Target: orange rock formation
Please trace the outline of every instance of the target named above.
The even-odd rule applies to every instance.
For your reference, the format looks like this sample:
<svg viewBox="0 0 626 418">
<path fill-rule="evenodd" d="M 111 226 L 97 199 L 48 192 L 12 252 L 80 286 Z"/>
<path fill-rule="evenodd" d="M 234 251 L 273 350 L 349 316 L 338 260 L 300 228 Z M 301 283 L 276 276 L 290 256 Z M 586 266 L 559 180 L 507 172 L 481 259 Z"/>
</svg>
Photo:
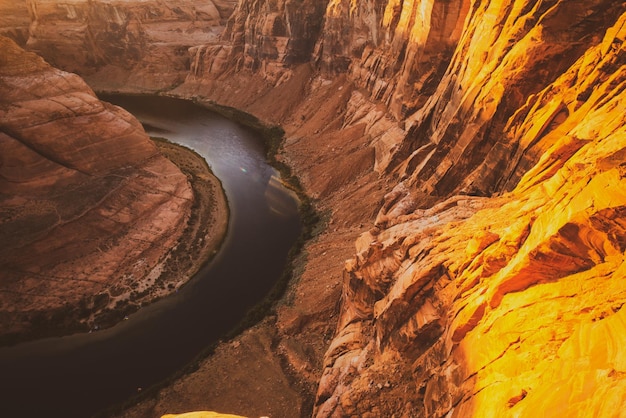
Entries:
<svg viewBox="0 0 626 418">
<path fill-rule="evenodd" d="M 174 415 L 172 414 L 165 415 L 161 418 L 243 418 L 235 415 L 228 414 L 224 414 L 208 411 L 199 411 L 197 412 L 186 413 Z"/>
<path fill-rule="evenodd" d="M 626 144 L 624 45 L 626 14 L 605 12 L 616 6 L 612 1 L 582 8 L 561 3 L 547 9 L 531 8 L 523 18 L 539 23 L 531 26 L 519 17 L 524 2 L 488 3 L 485 10 L 475 9 L 466 22 L 462 39 L 436 92 L 418 112 L 408 118 L 407 135 L 376 149 L 387 158 L 378 167 L 401 180 L 388 197 L 377 217 L 377 228 L 359 237 L 356 257 L 346 263 L 342 307 L 337 334 L 325 357 L 325 370 L 318 392 L 317 416 L 420 414 L 428 416 L 552 416 L 609 416 L 624 403 L 621 318 L 626 288 L 619 284 L 624 275 L 624 203 L 624 151 Z M 606 28 L 603 34 L 592 33 L 586 46 L 573 41 L 592 26 Z M 498 22 L 493 40 L 483 26 Z M 515 186 L 511 192 L 492 194 Z"/>
<path fill-rule="evenodd" d="M 253 112 L 282 120 L 289 130 L 284 155 L 302 170 L 305 184 L 333 213 L 330 224 L 349 226 L 367 218 L 366 194 L 376 203 L 380 188 L 388 188 L 372 229 L 356 239 L 356 257 L 346 263 L 337 333 L 326 353 L 315 408 L 316 416 L 390 416 L 394 414 L 437 416 L 525 416 L 536 411 L 609 415 L 622 401 L 618 319 L 623 300 L 624 218 L 623 167 L 626 136 L 624 114 L 624 4 L 607 1 L 581 3 L 512 1 L 387 3 L 382 14 L 372 3 L 338 2 L 330 2 L 312 60 L 320 66 L 292 114 L 273 116 L 259 105 L 267 96 L 285 97 L 282 88 L 302 76 L 297 67 L 289 67 L 288 80 L 256 72 L 274 87 L 246 102 L 235 96 L 226 99 L 209 75 L 189 77 L 188 82 L 204 88 L 201 94 L 242 104 Z M 333 284 L 332 268 L 320 274 L 318 266 L 328 265 L 313 256 L 299 289 L 308 289 L 315 280 Z M 327 304 L 309 308 L 305 298 L 295 299 L 306 318 L 327 316 Z M 318 239 L 335 246 L 338 234 L 330 230 Z M 280 321 L 293 321 L 286 307 Z M 374 151 L 373 161 L 365 159 L 367 149 Z M 284 340 L 294 340 L 287 326 Z"/>
<path fill-rule="evenodd" d="M 286 139 L 279 157 L 293 165 L 326 219 L 325 228 L 307 245 L 296 285 L 267 326 L 275 343 L 267 364 L 285 363 L 285 373 L 304 394 L 316 392 L 312 413 L 320 417 L 367 416 L 617 416 L 625 407 L 624 327 L 626 223 L 625 163 L 626 159 L 626 4 L 619 1 L 444 0 L 370 1 L 334 0 L 323 3 L 308 1 L 241 0 L 217 40 L 191 46 L 185 82 L 169 93 L 235 106 L 286 128 Z M 189 409 L 219 409 L 198 399 Z M 302 413 L 299 409 L 274 414 L 287 417 Z M 252 409 L 236 413 L 254 415 L 264 411 Z M 204 398 L 218 404 L 208 388 Z M 209 362 L 198 373 L 212 373 Z M 186 379 L 175 390 L 183 392 Z"/>
</svg>

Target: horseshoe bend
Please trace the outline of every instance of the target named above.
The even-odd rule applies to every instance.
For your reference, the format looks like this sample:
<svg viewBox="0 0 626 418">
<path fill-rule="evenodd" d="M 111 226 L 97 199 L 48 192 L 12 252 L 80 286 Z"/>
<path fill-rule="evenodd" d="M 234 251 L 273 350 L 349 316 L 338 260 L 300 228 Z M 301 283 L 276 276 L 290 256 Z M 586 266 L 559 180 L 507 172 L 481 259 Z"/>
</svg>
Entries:
<svg viewBox="0 0 626 418">
<path fill-rule="evenodd" d="M 283 142 L 268 144 L 277 163 L 290 167 L 321 218 L 291 263 L 291 279 L 282 297 L 259 323 L 220 341 L 188 369 L 105 414 L 118 417 L 207 417 L 228 414 L 252 417 L 452 417 L 619 416 L 626 403 L 626 280 L 626 45 L 626 4 L 618 1 L 448 0 L 369 1 L 173 0 L 0 0 L 0 338 L 6 343 L 114 325 L 131 312 L 182 287 L 216 245 L 196 246 L 212 227 L 224 233 L 227 211 L 219 183 L 192 154 L 152 142 L 135 116 L 96 97 L 95 93 L 153 94 L 187 99 L 227 111 L 243 121 L 254 119 L 284 129 Z M 190 262 L 167 264 L 178 256 Z M 193 186 L 198 178 L 214 182 Z"/>
<path fill-rule="evenodd" d="M 198 176 L 208 175 L 208 167 L 198 162 L 189 178 L 161 154 L 144 132 L 138 121 L 121 109 L 100 101 L 78 76 L 54 69 L 32 54 L 21 50 L 7 38 L 3 38 L 2 147 L 2 226 L 2 339 L 7 342 L 110 326 L 144 304 L 178 289 L 218 245 L 226 229 L 227 219 L 226 203 L 218 180 L 205 181 L 203 194 Z M 172 160 L 188 166 L 194 163 L 194 154 L 179 156 L 170 152 L 163 153 L 178 157 Z M 212 215 L 208 222 L 194 213 L 199 211 Z M 196 265 L 183 261 L 193 255 L 197 260 Z M 192 211 L 194 201 L 198 207 Z"/>
</svg>

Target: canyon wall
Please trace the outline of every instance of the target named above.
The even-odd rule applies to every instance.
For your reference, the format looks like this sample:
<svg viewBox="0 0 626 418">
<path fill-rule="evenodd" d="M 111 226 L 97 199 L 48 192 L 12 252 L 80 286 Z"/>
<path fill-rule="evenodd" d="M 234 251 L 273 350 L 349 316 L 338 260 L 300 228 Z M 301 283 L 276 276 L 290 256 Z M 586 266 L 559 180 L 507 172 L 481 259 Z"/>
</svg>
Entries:
<svg viewBox="0 0 626 418">
<path fill-rule="evenodd" d="M 625 213 L 624 175 L 626 82 L 625 57 L 626 14 L 622 14 L 600 39 L 540 91 L 524 95 L 519 108 L 505 108 L 510 115 L 504 122 L 500 148 L 513 148 L 496 159 L 510 171 L 519 170 L 521 155 L 530 162 L 513 191 L 486 198 L 472 194 L 456 195 L 427 208 L 398 210 L 398 193 L 411 194 L 411 179 L 421 182 L 418 192 L 429 192 L 427 179 L 436 178 L 437 170 L 452 170 L 455 162 L 444 157 L 430 178 L 417 173 L 387 199 L 389 203 L 378 216 L 378 227 L 357 239 L 357 255 L 345 264 L 343 302 L 337 335 L 325 357 L 325 370 L 318 393 L 317 416 L 415 414 L 429 416 L 550 416 L 558 411 L 559 416 L 612 416 L 617 405 L 623 406 L 623 306 L 626 294 L 624 285 Z M 476 178 L 469 170 L 456 183 L 488 179 L 490 172 Z M 480 133 L 480 126 L 469 117 L 460 123 Z M 527 85 L 546 79 L 526 76 Z M 489 112 L 485 104 L 472 112 Z M 460 146 L 463 130 L 452 146 Z M 443 115 L 453 100 L 442 105 Z M 432 141 L 437 128 L 428 131 Z M 497 80 L 504 84 L 514 77 Z M 486 120 L 494 124 L 493 114 Z"/>
<path fill-rule="evenodd" d="M 238 59 L 203 61 L 206 74 L 192 73 L 186 82 L 205 86 L 203 93 L 285 125 L 287 136 L 282 156 L 300 170 L 305 186 L 318 199 L 320 208 L 331 212 L 326 230 L 311 247 L 326 250 L 310 257 L 296 292 L 317 291 L 317 305 L 297 292 L 292 305 L 278 309 L 283 354 L 295 369 L 304 365 L 292 348 L 319 350 L 310 333 L 333 315 L 327 298 L 337 297 L 337 269 L 328 259 L 328 251 L 345 252 L 342 240 L 357 234 L 364 222 L 374 226 L 356 238 L 356 256 L 345 262 L 337 330 L 326 353 L 314 408 L 315 416 L 523 416 L 548 414 L 607 416 L 624 404 L 622 350 L 624 288 L 624 149 L 626 145 L 625 100 L 624 4 L 611 1 L 567 2 L 494 1 L 328 2 L 324 24 L 307 69 L 293 63 L 279 78 L 240 63 L 259 59 L 246 53 L 258 50 L 258 40 L 243 28 L 239 38 L 251 44 L 239 48 Z M 244 99 L 232 96 L 226 100 L 212 79 L 227 81 L 223 74 L 272 86 Z M 284 89 L 301 98 L 286 112 L 257 104 L 290 99 Z M 258 69 L 285 63 L 267 55 Z M 258 12 L 250 8 L 247 21 L 255 21 Z M 211 73 L 213 63 L 219 62 L 219 72 Z"/>
<path fill-rule="evenodd" d="M 210 42 L 218 37 L 234 6 L 234 0 L 139 1 L 107 0 L 98 1 L 78 0 L 22 0 L 15 2 L 3 2 L 0 10 L 27 9 L 30 17 L 29 36 L 27 42 L 28 49 L 37 53 L 53 65 L 66 71 L 78 73 L 89 81 L 93 87 L 97 87 L 100 80 L 105 80 L 109 91 L 113 88 L 152 91 L 175 86 L 183 81 L 189 66 L 188 48 L 194 45 Z"/>
<path fill-rule="evenodd" d="M 333 311 L 327 300 L 337 297 L 337 268 L 327 261 L 328 251 L 345 252 L 341 239 L 356 235 L 364 223 L 374 226 L 356 238 L 356 256 L 345 262 L 337 330 L 325 357 L 314 410 L 316 416 L 525 416 L 560 411 L 565 415 L 611 416 L 615 407 L 623 405 L 622 308 L 624 301 L 624 197 L 625 95 L 624 3 L 609 1 L 568 2 L 560 1 L 466 1 L 366 2 L 330 1 L 327 6 L 322 30 L 307 68 L 293 64 L 279 78 L 259 70 L 285 63 L 267 54 L 257 66 L 241 66 L 241 62 L 258 62 L 259 38 L 250 35 L 251 24 L 241 29 L 239 53 L 203 61 L 204 74 L 192 73 L 186 82 L 205 87 L 201 94 L 243 108 L 286 127 L 287 135 L 282 156 L 300 170 L 303 182 L 329 214 L 327 229 L 310 248 L 325 247 L 325 251 L 310 257 L 296 292 L 317 290 L 318 306 L 297 292 L 292 305 L 280 308 L 278 320 L 284 346 L 312 348 L 314 339 L 306 330 L 319 329 Z M 248 97 L 225 96 L 215 82 L 240 77 L 266 87 L 249 91 Z M 236 13 L 247 12 L 247 22 L 260 20 L 259 11 L 242 1 Z M 288 90 L 300 99 L 286 112 L 268 102 L 290 100 Z M 282 346 L 286 359 L 301 359 Z M 220 71 L 210 71 L 216 61 Z"/>
<path fill-rule="evenodd" d="M 315 415 L 321 417 L 354 416 L 514 416 L 557 415 L 613 416 L 624 407 L 624 313 L 625 190 L 626 104 L 626 4 L 618 1 L 510 0 L 311 1 L 241 0 L 211 40 L 187 39 L 187 62 L 177 61 L 171 77 L 155 77 L 145 86 L 116 76 L 103 67 L 94 72 L 87 58 L 80 69 L 102 89 L 172 89 L 167 93 L 237 107 L 284 128 L 287 136 L 277 158 L 293 166 L 325 221 L 298 260 L 296 280 L 273 316 L 232 344 L 221 346 L 220 367 L 210 360 L 197 371 L 209 377 L 182 379 L 143 409 L 146 417 L 170 410 L 183 393 L 202 392 L 187 408 L 226 410 L 229 390 L 238 396 L 222 375 L 219 395 L 214 381 L 201 391 L 195 383 L 210 380 L 213 372 L 237 367 L 238 346 L 259 335 L 255 353 L 258 365 L 279 365 L 303 399 L 301 404 L 275 412 L 273 416 Z M 148 67 L 141 62 L 140 24 L 127 28 L 127 47 L 114 65 L 138 76 Z M 246 409 L 232 411 L 246 416 L 265 413 L 252 399 Z M 102 46 L 82 41 L 85 57 L 97 57 Z M 29 47 L 46 37 L 31 23 Z M 247 382 L 251 399 L 261 382 L 251 373 Z M 55 19 L 66 22 L 73 20 L 57 12 Z"/>
<path fill-rule="evenodd" d="M 21 50 L 11 39 L 0 37 L 0 207 L 0 342 L 57 334 L 79 329 L 86 330 L 121 320 L 130 305 L 137 305 L 172 290 L 161 276 L 169 250 L 177 244 L 187 224 L 194 198 L 187 177 L 161 154 L 147 136 L 139 122 L 122 109 L 100 101 L 79 76 L 54 69 L 35 54 Z"/>
</svg>

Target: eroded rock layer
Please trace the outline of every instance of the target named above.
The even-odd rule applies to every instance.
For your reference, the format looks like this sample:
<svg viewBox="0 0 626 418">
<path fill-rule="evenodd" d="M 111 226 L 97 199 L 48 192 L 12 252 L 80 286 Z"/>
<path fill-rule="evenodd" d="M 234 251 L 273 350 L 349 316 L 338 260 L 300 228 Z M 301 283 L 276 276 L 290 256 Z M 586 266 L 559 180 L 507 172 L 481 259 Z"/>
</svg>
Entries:
<svg viewBox="0 0 626 418">
<path fill-rule="evenodd" d="M 234 6 L 233 0 L 134 1 L 112 0 L 91 1 L 83 0 L 21 0 L 29 7 L 31 22 L 27 46 L 52 64 L 64 70 L 78 73 L 97 87 L 99 80 L 105 80 L 109 88 L 144 90 L 156 90 L 180 84 L 184 79 L 189 67 L 188 47 L 216 40 Z"/>
<path fill-rule="evenodd" d="M 481 72 L 486 66 L 473 57 L 473 47 L 456 56 L 432 100 L 417 116 L 416 128 L 409 131 L 404 143 L 414 154 L 404 162 L 406 178 L 387 198 L 387 202 L 379 214 L 377 227 L 357 239 L 357 256 L 346 263 L 342 307 L 337 334 L 325 357 L 325 370 L 318 392 L 316 416 L 388 416 L 395 414 L 466 417 L 548 416 L 559 410 L 560 416 L 609 416 L 624 405 L 624 324 L 625 225 L 626 79 L 626 13 L 621 16 L 570 64 L 571 56 L 563 52 L 548 66 L 539 64 L 550 54 L 533 52 L 532 48 L 555 50 L 554 38 L 568 48 L 574 43 L 550 33 L 560 27 L 550 19 L 569 26 L 572 16 L 594 17 L 594 9 L 587 4 L 584 14 L 566 13 L 558 3 L 537 20 L 546 24 L 532 29 L 543 34 L 527 46 L 523 39 L 512 41 L 506 59 L 515 60 L 515 72 L 489 68 L 484 81 L 475 74 L 469 91 L 458 81 L 465 72 L 458 69 L 478 62 Z M 497 187 L 517 175 L 522 177 L 513 190 L 496 197 L 455 196 L 422 210 L 418 198 L 407 204 L 411 193 L 430 194 L 449 179 L 455 190 L 479 182 Z M 498 124 L 500 136 L 491 146 L 483 126 Z M 523 69 L 537 67 L 555 73 L 532 77 Z M 476 19 L 467 21 L 466 32 L 483 21 Z M 478 170 L 465 162 L 480 156 Z M 412 162 L 427 145 L 433 151 Z M 439 152 L 447 155 L 426 171 Z M 476 101 L 482 94 L 491 104 Z M 446 77 L 456 79 L 450 90 Z M 422 144 L 415 145 L 412 138 L 421 138 Z M 471 146 L 473 141 L 484 143 L 482 147 Z M 474 105 L 462 107 L 468 98 Z M 501 70 L 509 76 L 496 77 Z"/>
<path fill-rule="evenodd" d="M 194 197 L 186 176 L 159 153 L 137 120 L 118 107 L 99 101 L 80 77 L 53 68 L 33 53 L 25 52 L 9 39 L 0 37 L 0 209 L 0 337 L 4 340 L 51 334 L 78 328 L 86 329 L 108 322 L 107 310 L 119 320 L 128 301 L 139 303 L 148 296 L 152 297 L 166 256 L 183 232 Z"/>
</svg>

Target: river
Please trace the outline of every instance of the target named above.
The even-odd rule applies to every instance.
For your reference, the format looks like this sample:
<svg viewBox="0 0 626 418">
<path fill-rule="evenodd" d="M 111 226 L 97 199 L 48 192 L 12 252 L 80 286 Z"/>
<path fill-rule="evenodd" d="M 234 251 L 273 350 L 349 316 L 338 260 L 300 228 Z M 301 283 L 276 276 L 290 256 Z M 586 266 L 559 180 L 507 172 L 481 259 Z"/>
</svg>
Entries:
<svg viewBox="0 0 626 418">
<path fill-rule="evenodd" d="M 218 255 L 178 292 L 139 311 L 114 327 L 96 332 L 40 340 L 0 349 L 0 416 L 31 417 L 39 416 L 88 417 L 103 409 L 125 400 L 168 377 L 185 366 L 207 347 L 237 325 L 249 309 L 265 297 L 285 268 L 288 252 L 296 240 L 301 229 L 297 198 L 280 183 L 278 173 L 266 163 L 262 140 L 255 132 L 190 102 L 171 98 L 144 96 L 104 96 L 103 99 L 124 107 L 136 116 L 144 125 L 148 134 L 165 138 L 193 149 L 203 156 L 222 183 L 229 203 L 230 217 L 226 239 Z"/>
</svg>

